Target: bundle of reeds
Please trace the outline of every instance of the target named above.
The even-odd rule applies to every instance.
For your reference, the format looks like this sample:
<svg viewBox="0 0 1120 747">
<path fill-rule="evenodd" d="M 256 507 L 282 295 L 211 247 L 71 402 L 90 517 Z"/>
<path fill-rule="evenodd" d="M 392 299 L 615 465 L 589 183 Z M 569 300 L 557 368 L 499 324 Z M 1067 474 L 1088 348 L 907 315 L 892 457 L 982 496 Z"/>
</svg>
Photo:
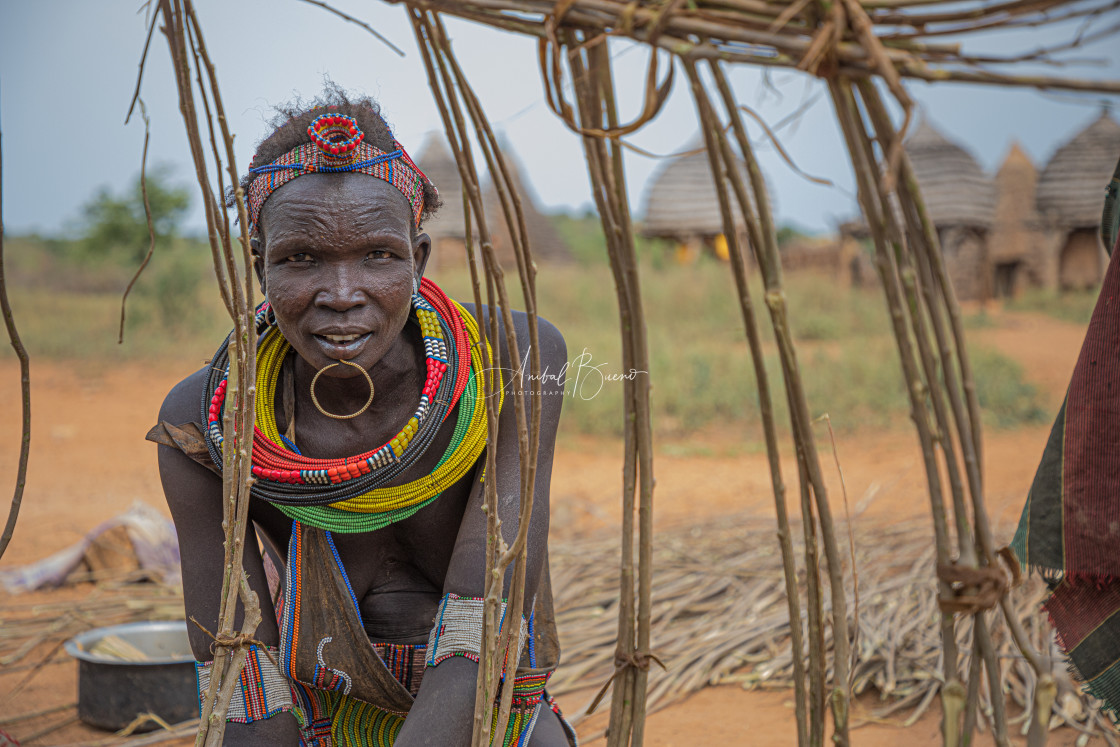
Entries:
<svg viewBox="0 0 1120 747">
<path fill-rule="evenodd" d="M 555 41 L 559 29 L 578 29 L 591 37 L 623 37 L 650 44 L 682 57 L 792 68 L 823 75 L 905 77 L 931 81 L 954 81 L 1095 91 L 1120 92 L 1120 82 L 1059 76 L 1024 75 L 1007 67 L 1022 62 L 1054 62 L 1055 56 L 1120 31 L 1116 0 L 1013 0 L 983 3 L 948 0 L 841 0 L 832 4 L 803 0 L 639 0 L 425 0 L 423 7 L 518 33 Z M 960 40 L 968 35 L 995 29 L 1056 27 L 1081 20 L 1062 42 L 1007 55 L 968 51 Z"/>
<path fill-rule="evenodd" d="M 733 516 L 729 520 L 659 531 L 654 556 L 652 628 L 655 652 L 666 668 L 651 670 L 648 709 L 659 709 L 707 685 L 738 683 L 747 688 L 790 688 L 794 677 L 789 621 L 780 558 L 771 522 Z M 852 726 L 892 716 L 909 725 L 925 713 L 944 684 L 934 544 L 930 528 L 920 521 L 855 527 L 852 537 L 857 568 L 858 591 L 849 568 L 845 575 L 847 596 L 859 602 L 852 610 L 851 628 L 854 632 L 852 695 L 877 694 L 882 706 L 853 713 Z M 552 573 L 564 662 L 549 683 L 554 695 L 583 690 L 606 681 L 614 670 L 617 606 L 617 542 L 604 540 L 554 544 Z M 1116 731 L 1097 709 L 1097 702 L 1070 681 L 1060 658 L 1051 658 L 1051 670 L 1060 690 L 1052 706 L 1050 728 L 1065 725 L 1117 745 Z M 1004 696 L 1018 707 L 1018 715 L 1009 720 L 1027 730 L 1037 678 L 996 614 L 989 614 L 992 637 L 1003 665 Z M 1037 650 L 1056 653 L 1047 621 L 1036 612 L 1045 594 L 1045 584 L 1032 578 L 1012 593 L 1015 611 Z M 972 625 L 960 625 L 957 634 L 959 647 L 966 651 L 972 642 Z M 991 717 L 990 692 L 981 687 L 981 712 Z M 565 715 L 577 723 L 587 715 L 582 711 Z M 825 643 L 833 645 L 828 629 Z"/>
</svg>

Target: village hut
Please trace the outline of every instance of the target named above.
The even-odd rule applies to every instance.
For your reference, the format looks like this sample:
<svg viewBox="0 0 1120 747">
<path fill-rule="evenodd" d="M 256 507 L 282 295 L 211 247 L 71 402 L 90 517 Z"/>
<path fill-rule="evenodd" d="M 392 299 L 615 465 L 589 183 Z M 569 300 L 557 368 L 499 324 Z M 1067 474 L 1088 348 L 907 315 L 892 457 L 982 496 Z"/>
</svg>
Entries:
<svg viewBox="0 0 1120 747">
<path fill-rule="evenodd" d="M 1040 230 L 1041 255 L 1045 258 L 1042 284 L 1047 288 L 1082 289 L 1095 287 L 1100 281 L 1107 263 L 1105 251 L 1100 239 L 1099 228 L 1107 186 L 1120 151 L 1120 125 L 1105 109 L 1097 119 L 1057 150 L 1045 166 L 1038 180 L 1036 204 L 1041 223 Z"/>
<path fill-rule="evenodd" d="M 1011 147 L 995 177 L 996 199 L 993 227 L 988 242 L 988 253 L 991 264 L 994 295 L 998 297 L 1012 297 L 1026 287 L 1042 285 L 1045 272 L 1043 259 L 1039 253 L 1038 240 L 1038 217 L 1035 207 L 1038 172 L 1030 158 L 1016 141 Z"/>
<path fill-rule="evenodd" d="M 641 232 L 644 237 L 670 240 L 676 243 L 676 258 L 683 263 L 689 261 L 706 252 L 725 260 L 729 258 L 722 217 L 706 151 L 700 139 L 696 137 L 682 155 L 666 160 L 651 178 L 645 197 Z M 741 244 L 745 246 L 745 224 L 735 199 L 732 203 Z M 749 188 L 749 179 L 743 167 L 743 177 Z"/>
<path fill-rule="evenodd" d="M 433 250 L 426 269 L 435 270 L 441 267 L 464 265 L 466 261 L 464 237 L 465 233 L 462 198 L 463 192 L 458 168 L 442 133 L 433 131 L 428 135 L 416 160 L 417 165 L 436 187 L 439 193 L 441 207 L 435 216 L 424 223 L 421 228 L 431 237 Z"/>
<path fill-rule="evenodd" d="M 513 188 L 519 196 L 522 214 L 528 235 L 533 258 L 537 262 L 562 263 L 572 260 L 571 249 L 560 235 L 552 221 L 539 210 L 536 198 L 530 186 L 523 181 L 523 167 L 509 148 L 505 147 L 503 151 Z M 486 190 L 485 199 L 487 219 L 493 227 L 491 236 L 502 267 L 511 268 L 516 267 L 514 251 L 498 192 L 491 181 Z"/>
<path fill-rule="evenodd" d="M 964 300 L 989 298 L 992 290 L 992 273 L 987 245 L 988 236 L 993 224 L 995 208 L 995 192 L 993 183 L 970 153 L 935 129 L 927 118 L 922 121 L 903 146 L 912 164 L 929 215 L 938 233 L 948 274 L 958 297 Z"/>
<path fill-rule="evenodd" d="M 425 142 L 416 163 L 438 189 L 442 206 L 434 217 L 421 226 L 433 241 L 433 254 L 427 266 L 431 269 L 466 266 L 462 183 L 457 166 L 442 133 L 431 133 Z M 524 181 L 518 161 L 506 147 L 503 152 L 520 200 L 534 260 L 555 262 L 570 260 L 571 252 L 550 221 L 537 207 L 534 195 Z M 484 187 L 484 208 L 492 241 L 500 263 L 505 269 L 516 267 L 515 257 L 496 190 L 491 183 Z M 478 239 L 478 229 L 474 229 L 475 247 Z"/>
</svg>

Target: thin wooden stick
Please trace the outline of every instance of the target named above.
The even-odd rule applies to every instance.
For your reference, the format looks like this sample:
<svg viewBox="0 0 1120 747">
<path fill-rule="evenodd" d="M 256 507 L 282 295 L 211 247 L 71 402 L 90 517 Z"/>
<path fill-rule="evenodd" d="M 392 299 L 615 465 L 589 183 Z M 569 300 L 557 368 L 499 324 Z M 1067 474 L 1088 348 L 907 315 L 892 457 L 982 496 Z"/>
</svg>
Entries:
<svg viewBox="0 0 1120 747">
<path fill-rule="evenodd" d="M 343 12 L 321 0 L 301 0 L 304 2 L 320 7 L 337 16 L 364 29 L 388 47 L 394 52 L 401 57 L 405 57 L 405 53 L 384 36 L 367 23 L 348 14 Z"/>
<path fill-rule="evenodd" d="M 141 193 L 145 212 L 146 223 L 149 235 L 149 248 L 144 258 L 126 287 L 122 296 L 118 341 L 118 345 L 123 343 L 126 315 L 126 305 L 128 296 L 154 254 L 156 239 L 147 187 L 146 166 L 150 134 L 150 120 L 148 116 L 142 99 L 137 97 L 145 127 L 140 176 Z"/>
<path fill-rule="evenodd" d="M 616 667 L 608 745 L 641 744 L 643 739 L 651 635 L 649 615 L 652 596 L 651 575 L 653 467 L 649 409 L 649 385 L 646 376 L 638 376 L 624 388 L 626 435 L 623 475 L 623 531 Z M 608 61 L 604 45 L 586 45 L 569 33 L 564 38 L 578 110 L 579 123 L 594 194 L 607 239 L 608 256 L 615 282 L 622 325 L 623 366 L 627 370 L 648 371 L 648 353 L 637 268 L 620 145 L 597 134 L 618 127 Z M 638 561 L 636 572 L 633 564 L 635 489 L 638 493 Z M 554 87 L 559 85 L 558 77 L 551 82 Z M 634 599 L 635 575 L 638 594 Z"/>
<path fill-rule="evenodd" d="M 76 714 L 42 728 L 27 736 L 22 738 L 23 744 L 28 744 L 48 735 L 78 722 L 80 720 Z"/>
<path fill-rule="evenodd" d="M 865 147 L 859 136 L 854 102 L 846 90 L 836 81 L 830 81 L 830 89 L 841 130 L 845 137 L 859 188 L 859 199 L 869 225 L 873 227 L 878 270 L 885 292 L 895 337 L 911 403 L 912 418 L 917 429 L 924 462 L 933 518 L 938 563 L 944 565 L 951 561 L 950 542 L 940 476 L 926 403 L 926 386 L 923 382 L 909 327 L 909 311 L 903 301 L 893 254 L 886 244 L 884 222 L 879 204 L 873 197 L 879 181 L 867 159 Z M 960 688 L 957 671 L 958 656 L 953 615 L 942 614 L 942 633 L 944 644 L 943 676 L 946 683 L 942 698 L 953 697 Z M 943 732 L 947 745 L 956 744 L 957 726 L 951 709 L 946 706 L 943 710 Z M 941 595 L 946 599 L 953 594 L 946 582 L 941 582 Z"/>
<path fill-rule="evenodd" d="M 768 200 L 764 199 L 767 190 L 737 108 L 732 100 L 725 104 L 741 152 L 746 159 L 760 221 L 761 243 L 756 249 L 766 291 L 766 301 L 779 351 L 795 440 L 807 487 L 815 504 L 816 520 L 819 525 L 829 581 L 832 610 L 831 615 L 836 648 L 833 662 L 834 674 L 833 688 L 828 697 L 834 723 L 834 742 L 840 746 L 848 744 L 848 719 L 850 707 L 849 674 L 851 653 L 841 554 L 821 469 L 810 417 L 809 408 L 789 327 L 789 316 L 782 284 L 782 274 L 775 229 Z"/>
<path fill-rule="evenodd" d="M 515 387 L 514 403 L 520 463 L 520 496 L 518 532 L 510 546 L 505 544 L 498 518 L 496 490 L 487 496 L 489 545 L 493 550 L 487 557 L 486 610 L 483 623 L 483 641 L 476 697 L 473 742 L 488 745 L 492 733 L 504 735 L 512 702 L 513 689 L 507 676 L 507 685 L 501 688 L 497 721 L 488 718 L 501 671 L 500 662 L 514 663 L 521 644 L 518 628 L 519 614 L 508 614 L 499 630 L 495 624 L 505 569 L 513 565 L 513 576 L 509 588 L 507 609 L 520 611 L 523 606 L 528 534 L 534 496 L 536 460 L 539 441 L 540 405 L 529 398 L 540 393 L 540 366 L 533 273 L 528 234 L 510 176 L 479 103 L 455 59 L 440 22 L 419 11 L 410 14 L 429 74 L 430 85 L 437 96 L 459 168 L 469 206 L 478 218 L 488 286 L 497 289 L 498 310 L 503 318 L 507 349 L 513 360 L 521 358 L 501 269 L 488 237 L 478 178 L 466 147 L 467 130 L 454 91 L 460 91 L 496 183 L 513 242 L 529 319 L 529 358 L 532 387 L 520 382 Z M 497 439 L 497 412 L 488 410 L 494 428 L 490 439 Z M 492 335 L 497 336 L 497 315 L 491 313 Z M 472 279 L 478 297 L 477 274 Z"/>
<path fill-rule="evenodd" d="M 854 78 L 880 75 L 935 81 L 965 81 L 981 84 L 1120 93 L 1120 81 L 1083 79 L 1066 76 L 1018 75 L 983 69 L 957 44 L 938 44 L 921 42 L 923 28 L 936 35 L 938 26 L 923 26 L 919 17 L 912 25 L 920 32 L 907 38 L 893 38 L 905 19 L 876 16 L 876 8 L 887 8 L 905 16 L 907 6 L 930 5 L 958 8 L 946 0 L 886 0 L 850 5 L 831 21 L 831 31 L 817 37 L 812 4 L 787 19 L 789 4 L 720 0 L 721 10 L 689 4 L 638 5 L 622 0 L 572 0 L 558 6 L 551 0 L 426 0 L 425 7 L 542 39 L 542 62 L 554 70 L 541 76 L 558 78 L 557 58 L 548 54 L 561 28 L 581 29 L 592 39 L 605 35 L 622 36 L 683 56 L 769 66 L 798 67 L 820 53 L 822 43 L 835 58 L 838 73 Z M 1057 24 L 1065 15 L 1091 17 L 1102 10 L 1097 4 L 1078 4 L 1080 0 L 1059 0 L 1075 9 L 1071 15 L 1050 12 L 1058 3 L 1019 3 L 1011 16 L 1003 3 L 987 7 L 966 6 L 960 13 L 968 15 L 969 23 L 956 29 L 958 35 L 977 34 L 991 28 Z M 570 127 L 572 110 L 555 87 L 545 100 Z M 1034 61 L 1051 62 L 1050 52 L 1011 55 L 999 62 Z M 1076 37 L 1055 51 L 1075 47 L 1082 42 Z M 858 19 L 870 14 L 866 22 L 847 23 L 849 14 Z M 1116 30 L 1110 28 L 1101 32 L 1115 36 Z"/>
<path fill-rule="evenodd" d="M 161 14 L 173 65 L 180 104 L 205 209 L 209 237 L 220 293 L 234 324 L 224 423 L 223 492 L 224 563 L 216 637 L 223 643 L 216 650 L 210 687 L 204 696 L 196 745 L 220 745 L 225 729 L 225 714 L 247 652 L 243 642 L 250 639 L 261 619 L 260 603 L 246 580 L 242 560 L 248 524 L 249 491 L 253 480 L 251 474 L 252 427 L 255 403 L 255 346 L 253 285 L 244 196 L 239 186 L 233 190 L 242 229 L 240 253 L 235 251 L 228 216 L 211 183 L 190 80 L 191 61 L 195 65 L 213 157 L 218 175 L 218 196 L 223 192 L 222 166 L 227 167 L 231 184 L 238 183 L 232 136 L 227 125 L 216 77 L 191 0 L 161 0 L 155 15 Z M 244 611 L 240 633 L 234 634 L 234 622 L 239 602 Z M 218 131 L 225 151 L 218 147 Z"/>
<path fill-rule="evenodd" d="M 0 557 L 1 559 L 12 538 L 22 502 L 22 497 L 26 484 L 31 434 L 31 403 L 29 358 L 17 330 L 7 291 L 4 256 L 3 204 L 2 193 L 3 174 L 2 165 L 2 139 L 0 139 L 0 307 L 10 343 L 19 361 L 20 371 L 22 412 L 20 453 L 16 473 L 15 487 L 3 533 L 0 537 Z"/>
<path fill-rule="evenodd" d="M 49 715 L 74 708 L 78 705 L 74 702 L 51 707 L 23 714 L 20 714 L 0 719 L 0 726 L 6 726 L 24 721 L 33 720 Z"/>
<path fill-rule="evenodd" d="M 528 319 L 530 387 L 523 381 L 516 383 L 517 399 L 514 404 L 524 403 L 517 414 L 521 485 L 518 532 L 513 542 L 497 560 L 497 567 L 501 572 L 512 563 L 514 571 L 508 594 L 507 610 L 519 610 L 523 607 L 527 554 L 527 540 L 535 493 L 536 459 L 539 446 L 541 384 L 538 329 L 536 305 L 535 271 L 528 244 L 528 233 L 523 214 L 510 174 L 481 106 L 452 53 L 446 33 L 437 16 L 433 25 L 440 45 L 470 114 L 504 212 L 510 238 L 513 245 Z M 514 633 L 519 619 L 515 613 L 506 616 L 500 638 L 504 642 L 502 661 L 514 662 L 520 647 L 519 635 Z M 494 734 L 505 734 L 512 702 L 513 688 L 505 685 L 502 689 Z M 512 334 L 512 320 L 507 307 L 502 306 L 506 322 L 511 359 L 520 360 L 517 339 Z M 525 422 L 525 407 L 529 413 L 529 423 Z"/>
<path fill-rule="evenodd" d="M 775 506 L 789 616 L 793 656 L 795 707 L 799 744 L 803 747 L 809 743 L 807 694 L 805 684 L 804 650 L 796 562 L 792 546 L 792 531 L 789 522 L 769 380 L 747 279 L 745 253 L 740 244 L 729 203 L 724 192 L 718 190 L 724 221 L 724 232 L 731 245 L 730 253 L 741 313 L 749 344 L 758 392 Z M 718 143 L 722 164 L 716 159 L 716 150 L 711 144 L 715 115 L 706 96 L 696 88 L 700 79 L 690 71 L 690 78 L 708 143 L 707 149 L 714 178 L 728 179 L 735 191 L 753 246 L 761 245 L 761 229 L 724 128 L 715 137 Z M 731 92 L 717 64 L 712 64 L 713 76 L 726 103 Z"/>
</svg>

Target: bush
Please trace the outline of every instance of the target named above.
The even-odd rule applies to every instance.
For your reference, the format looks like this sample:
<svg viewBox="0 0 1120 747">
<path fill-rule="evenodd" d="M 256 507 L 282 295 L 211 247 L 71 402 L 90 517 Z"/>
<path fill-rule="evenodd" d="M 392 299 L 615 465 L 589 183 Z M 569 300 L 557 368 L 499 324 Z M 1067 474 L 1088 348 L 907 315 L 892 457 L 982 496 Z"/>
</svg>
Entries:
<svg viewBox="0 0 1120 747">
<path fill-rule="evenodd" d="M 117 344 L 122 292 L 132 273 L 124 267 L 83 266 L 68 256 L 75 242 L 61 242 L 52 252 L 42 243 L 24 238 L 10 242 L 21 250 L 12 254 L 14 274 L 20 281 L 9 285 L 15 320 L 30 355 L 64 359 L 85 359 L 163 356 L 201 360 L 213 352 L 230 326 L 214 286 L 209 252 L 203 243 L 181 239 L 158 251 L 128 298 L 124 345 Z"/>
<path fill-rule="evenodd" d="M 1022 366 L 1016 361 L 988 348 L 970 347 L 970 359 L 977 388 L 977 396 L 987 424 L 995 427 L 1008 428 L 1029 424 L 1040 424 L 1048 422 L 1053 415 L 1044 407 L 1042 398 L 1036 387 L 1025 380 Z"/>
<path fill-rule="evenodd" d="M 83 216 L 80 225 L 83 247 L 91 262 L 98 262 L 107 260 L 132 265 L 138 264 L 148 252 L 151 241 L 140 179 L 138 176 L 134 184 L 125 195 L 115 196 L 103 186 L 82 209 Z M 157 247 L 164 246 L 178 233 L 178 228 L 190 205 L 190 192 L 185 188 L 171 184 L 171 169 L 167 166 L 158 166 L 149 170 L 146 176 L 147 195 Z"/>
</svg>

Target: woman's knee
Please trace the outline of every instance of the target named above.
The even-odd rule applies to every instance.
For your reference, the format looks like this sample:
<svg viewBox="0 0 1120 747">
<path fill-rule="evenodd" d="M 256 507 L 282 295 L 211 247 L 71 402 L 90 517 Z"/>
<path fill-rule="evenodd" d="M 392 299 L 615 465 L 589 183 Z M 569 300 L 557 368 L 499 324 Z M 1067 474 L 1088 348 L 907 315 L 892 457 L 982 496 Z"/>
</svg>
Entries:
<svg viewBox="0 0 1120 747">
<path fill-rule="evenodd" d="M 564 726 L 561 722 L 559 717 L 546 703 L 542 703 L 541 712 L 534 729 L 528 747 L 570 747 L 570 743 Z"/>
</svg>

